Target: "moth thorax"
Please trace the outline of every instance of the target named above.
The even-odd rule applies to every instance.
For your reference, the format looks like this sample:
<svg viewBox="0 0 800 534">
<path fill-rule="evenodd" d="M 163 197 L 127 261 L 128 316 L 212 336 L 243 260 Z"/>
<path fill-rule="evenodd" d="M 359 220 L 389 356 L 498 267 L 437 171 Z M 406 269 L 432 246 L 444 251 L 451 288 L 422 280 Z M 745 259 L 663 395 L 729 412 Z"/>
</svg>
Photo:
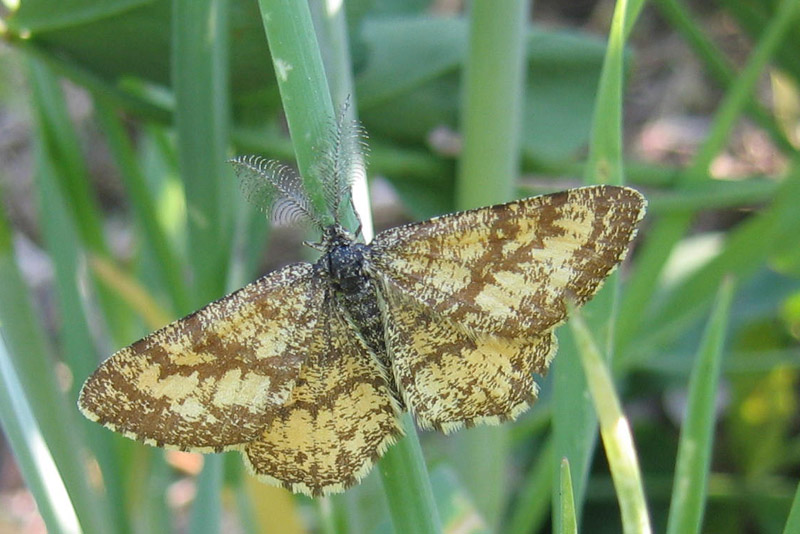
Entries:
<svg viewBox="0 0 800 534">
<path fill-rule="evenodd" d="M 364 284 L 364 280 L 365 276 L 363 268 L 364 258 L 365 253 L 368 247 L 359 243 L 348 244 L 336 246 L 329 251 L 327 255 L 328 270 L 330 277 L 338 289 L 347 294 L 359 293 Z"/>
</svg>

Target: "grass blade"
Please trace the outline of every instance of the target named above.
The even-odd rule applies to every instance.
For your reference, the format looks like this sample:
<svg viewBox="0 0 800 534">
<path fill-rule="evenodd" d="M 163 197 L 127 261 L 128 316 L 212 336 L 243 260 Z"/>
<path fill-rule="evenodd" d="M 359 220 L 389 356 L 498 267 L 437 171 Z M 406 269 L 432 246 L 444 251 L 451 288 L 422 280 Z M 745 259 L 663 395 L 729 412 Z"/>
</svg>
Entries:
<svg viewBox="0 0 800 534">
<path fill-rule="evenodd" d="M 623 531 L 627 534 L 652 532 L 644 494 L 638 461 L 629 424 L 622 411 L 609 369 L 581 315 L 572 310 L 572 318 L 569 323 L 577 341 L 582 364 L 594 405 L 597 412 L 601 434 L 621 511 Z"/>
<path fill-rule="evenodd" d="M 0 328 L 0 419 L 4 433 L 8 440 L 27 486 L 36 500 L 38 510 L 42 517 L 49 532 L 56 534 L 79 534 L 83 532 L 72 502 L 58 468 L 43 439 L 22 387 L 11 363 Z"/>
<path fill-rule="evenodd" d="M 226 162 L 229 130 L 227 3 L 223 0 L 174 0 L 173 5 L 172 45 L 173 79 L 176 106 L 175 115 L 179 167 L 185 190 L 187 206 L 190 262 L 194 277 L 192 308 L 199 307 L 223 295 L 233 227 L 232 199 L 236 192 L 235 180 Z M 182 314 L 192 310 L 177 310 Z"/>
<path fill-rule="evenodd" d="M 790 511 L 783 533 L 786 534 L 792 534 L 800 531 L 800 485 L 799 483 L 794 497 Z"/>
<path fill-rule="evenodd" d="M 707 483 L 715 418 L 714 414 L 723 348 L 734 284 L 732 279 L 726 279 L 719 290 L 716 306 L 709 320 L 697 357 L 690 381 L 687 414 L 681 433 L 667 530 L 667 534 L 691 533 L 700 531 L 707 490 Z"/>
<path fill-rule="evenodd" d="M 224 0 L 174 0 L 172 26 L 172 73 L 176 104 L 175 115 L 179 166 L 187 201 L 189 249 L 188 254 L 194 277 L 192 307 L 199 307 L 225 294 L 234 223 L 233 212 L 235 181 L 226 162 L 229 139 L 228 3 Z M 222 456 L 206 454 L 203 473 L 197 479 L 198 489 L 190 520 L 193 532 L 219 532 L 221 525 Z"/>
<path fill-rule="evenodd" d="M 790 28 L 800 7 L 796 0 L 783 0 L 778 8 L 777 15 L 764 30 L 763 35 L 736 81 L 728 91 L 715 116 L 705 142 L 698 151 L 690 168 L 682 176 L 678 187 L 690 189 L 697 186 L 704 177 L 708 176 L 708 169 L 713 159 L 724 146 L 736 121 L 751 98 L 752 92 L 769 60 Z M 672 249 L 684 235 L 692 219 L 692 214 L 680 213 L 663 218 L 651 230 L 637 261 L 637 269 L 631 276 L 626 293 L 623 299 L 617 329 L 619 347 L 624 351 L 640 327 L 642 311 L 651 300 L 656 286 L 652 281 L 657 279 Z"/>
<path fill-rule="evenodd" d="M 313 174 L 315 159 L 314 148 L 322 145 L 334 112 L 308 5 L 304 2 L 295 2 L 287 0 L 259 0 L 264 25 L 271 52 L 298 166 L 306 188 L 316 205 L 324 208 L 324 193 L 318 177 Z M 406 417 L 404 421 L 405 437 L 388 450 L 379 464 L 393 521 L 398 532 L 441 532 L 441 526 L 413 421 Z M 421 530 L 405 530 L 400 527 L 410 520 Z M 398 480 L 404 481 L 403 485 L 395 485 Z"/>
<path fill-rule="evenodd" d="M 28 404 L 41 434 L 41 439 L 37 439 L 34 450 L 52 457 L 83 529 L 89 532 L 115 532 L 103 502 L 91 488 L 84 467 L 83 448 L 78 431 L 78 415 L 72 402 L 65 402 L 54 373 L 46 336 L 36 316 L 24 282 L 15 261 L 10 232 L 4 214 L 0 211 L 0 323 L 7 348 L 6 359 L 26 396 Z M 28 478 L 40 476 L 34 471 Z"/>
<path fill-rule="evenodd" d="M 315 148 L 323 145 L 324 138 L 328 133 L 331 119 L 335 116 L 316 35 L 307 3 L 290 0 L 259 0 L 262 17 L 294 150 L 298 168 L 306 189 L 319 213 L 326 214 L 324 192 L 319 178 L 315 173 L 314 166 L 316 161 Z M 330 224 L 332 219 L 324 222 Z"/>
<path fill-rule="evenodd" d="M 620 185 L 624 182 L 622 150 L 622 113 L 624 57 L 625 41 L 643 4 L 639 0 L 621 0 L 616 3 L 594 111 L 589 156 L 584 172 L 584 180 L 588 183 L 610 183 Z M 581 373 L 569 372 L 579 368 L 575 340 L 568 334 L 562 341 L 561 355 L 554 365 L 555 399 L 554 418 L 555 456 L 569 459 L 571 472 L 575 474 L 572 481 L 579 517 L 585 494 L 591 456 L 596 443 L 596 416 L 585 393 L 587 386 L 585 377 Z M 586 315 L 592 318 L 592 330 L 601 334 L 600 342 L 611 359 L 613 355 L 616 306 L 619 291 L 618 274 L 614 272 L 605 283 L 603 289 L 586 307 Z M 559 496 L 554 484 L 552 498 L 555 529 L 561 529 Z M 554 478 L 560 474 L 554 464 Z"/>
<path fill-rule="evenodd" d="M 467 209 L 511 200 L 515 192 L 515 184 L 519 171 L 521 124 L 526 68 L 525 62 L 528 2 L 517 0 L 502 3 L 472 2 L 470 10 L 469 50 L 465 70 L 462 109 L 464 148 L 460 158 L 456 187 L 456 209 Z M 456 439 L 455 463 L 459 469 L 459 477 L 491 529 L 497 529 L 505 505 L 508 449 L 508 427 L 479 426 L 460 432 Z"/>
<path fill-rule="evenodd" d="M 565 457 L 561 462 L 560 490 L 561 498 L 561 518 L 562 516 L 561 531 L 564 534 L 577 534 L 577 521 L 576 517 L 574 497 L 572 489 L 572 478 L 570 473 L 569 462 Z"/>
<path fill-rule="evenodd" d="M 386 452 L 378 463 L 394 526 L 396 532 L 412 532 L 421 534 L 442 532 L 441 520 L 434 502 L 434 498 L 425 462 L 421 461 L 422 453 L 418 438 L 414 429 L 414 424 L 410 414 L 406 413 L 402 419 L 404 429 L 408 432 L 406 436 Z"/>
</svg>

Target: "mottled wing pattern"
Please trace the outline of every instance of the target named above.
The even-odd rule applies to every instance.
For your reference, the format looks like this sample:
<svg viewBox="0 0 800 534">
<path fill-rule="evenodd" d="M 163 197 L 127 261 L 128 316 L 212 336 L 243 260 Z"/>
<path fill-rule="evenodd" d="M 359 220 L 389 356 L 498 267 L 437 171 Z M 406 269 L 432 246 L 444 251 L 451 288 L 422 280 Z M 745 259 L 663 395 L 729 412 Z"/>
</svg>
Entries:
<svg viewBox="0 0 800 534">
<path fill-rule="evenodd" d="M 80 394 L 79 407 L 87 417 L 127 436 L 153 445 L 204 452 L 224 450 L 258 438 L 270 421 L 277 407 L 286 402 L 307 356 L 307 347 L 313 343 L 325 293 L 314 287 L 311 264 L 296 264 L 270 274 L 121 350 L 104 362 L 86 382 Z"/>
<path fill-rule="evenodd" d="M 443 216 L 423 222 L 390 229 L 378 235 L 371 245 L 369 268 L 382 282 L 407 295 L 436 314 L 475 332 L 490 332 L 505 339 L 545 332 L 566 318 L 565 298 L 571 298 L 578 306 L 594 295 L 607 275 L 620 263 L 635 232 L 636 224 L 644 214 L 645 199 L 633 189 L 608 186 L 592 186 Z"/>
<path fill-rule="evenodd" d="M 396 439 L 402 432 L 398 419 L 399 408 L 392 396 L 383 367 L 348 323 L 335 303 L 334 295 L 329 293 L 313 337 L 306 347 L 306 359 L 289 402 L 277 410 L 274 419 L 258 440 L 248 444 L 244 449 L 245 460 L 254 474 L 268 482 L 276 483 L 294 491 L 316 496 L 342 491 L 365 476 L 375 461 Z"/>
<path fill-rule="evenodd" d="M 470 426 L 478 423 L 495 424 L 514 419 L 531 405 L 536 396 L 537 388 L 532 376 L 534 372 L 544 374 L 556 349 L 556 340 L 552 332 L 515 338 L 505 338 L 485 333 L 470 333 L 442 317 L 436 317 L 433 313 L 402 294 L 389 291 L 384 293 L 387 345 L 396 381 L 406 403 L 413 412 L 419 425 L 424 428 L 435 428 L 448 433 L 465 425 Z"/>
</svg>

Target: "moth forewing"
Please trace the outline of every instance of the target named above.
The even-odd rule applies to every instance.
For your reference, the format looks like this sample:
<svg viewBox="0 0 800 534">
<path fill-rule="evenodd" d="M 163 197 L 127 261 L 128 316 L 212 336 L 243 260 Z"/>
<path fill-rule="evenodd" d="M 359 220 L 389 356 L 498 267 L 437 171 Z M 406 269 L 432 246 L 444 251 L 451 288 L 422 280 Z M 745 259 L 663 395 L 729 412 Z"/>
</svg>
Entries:
<svg viewBox="0 0 800 534">
<path fill-rule="evenodd" d="M 621 262 L 635 233 L 635 226 L 643 216 L 646 202 L 640 193 L 630 188 L 610 186 L 591 186 L 448 215 L 388 230 L 377 235 L 371 246 L 370 265 L 393 287 L 443 317 L 476 331 L 488 332 L 505 337 L 515 337 L 547 331 L 566 318 L 565 296 L 570 293 L 580 306 L 599 290 L 602 282 Z"/>
<path fill-rule="evenodd" d="M 127 436 L 153 445 L 204 452 L 226 450 L 258 438 L 272 417 L 274 408 L 287 402 L 302 365 L 323 303 L 322 294 L 312 288 L 312 266 L 297 263 L 270 274 L 121 350 L 108 359 L 87 379 L 80 393 L 79 407 L 87 417 Z"/>
</svg>

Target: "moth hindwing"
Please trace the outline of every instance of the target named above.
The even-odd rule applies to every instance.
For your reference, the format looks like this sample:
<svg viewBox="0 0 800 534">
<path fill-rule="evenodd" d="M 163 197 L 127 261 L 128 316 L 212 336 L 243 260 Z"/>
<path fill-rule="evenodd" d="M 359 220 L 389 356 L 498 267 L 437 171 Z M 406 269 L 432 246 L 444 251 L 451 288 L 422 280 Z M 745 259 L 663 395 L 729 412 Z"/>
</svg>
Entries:
<svg viewBox="0 0 800 534">
<path fill-rule="evenodd" d="M 321 228 L 321 256 L 317 262 L 291 265 L 274 272 L 123 349 L 104 362 L 84 384 L 78 404 L 85 416 L 125 435 L 153 445 L 203 452 L 239 450 L 253 473 L 260 478 L 312 496 L 341 491 L 364 477 L 375 461 L 402 433 L 398 417 L 403 409 L 411 410 L 420 426 L 450 432 L 462 426 L 515 419 L 537 397 L 533 374 L 545 375 L 557 347 L 553 329 L 565 320 L 567 300 L 579 306 L 589 300 L 623 259 L 645 209 L 645 199 L 633 189 L 610 186 L 586 187 L 448 215 L 384 231 L 366 246 L 338 224 L 322 226 L 323 219 L 338 220 L 338 203 L 326 217 L 314 212 L 285 170 L 269 171 L 271 163 L 242 159 L 238 163 L 279 182 L 266 200 L 284 204 Z M 354 165 L 347 157 L 329 164 Z"/>
</svg>

